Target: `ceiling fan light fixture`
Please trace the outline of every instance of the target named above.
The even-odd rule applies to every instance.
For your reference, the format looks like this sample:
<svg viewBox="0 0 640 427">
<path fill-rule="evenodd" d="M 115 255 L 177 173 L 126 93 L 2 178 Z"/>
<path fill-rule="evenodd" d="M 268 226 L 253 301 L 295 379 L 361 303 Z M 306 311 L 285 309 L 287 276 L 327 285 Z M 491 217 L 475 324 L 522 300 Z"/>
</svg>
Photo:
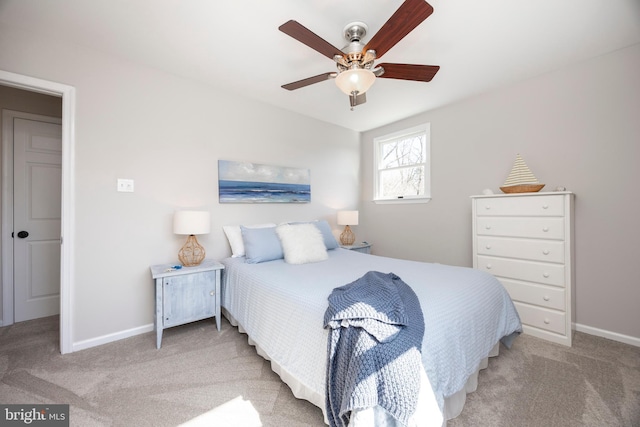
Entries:
<svg viewBox="0 0 640 427">
<path fill-rule="evenodd" d="M 346 94 L 351 96 L 354 92 L 357 94 L 363 94 L 374 84 L 376 76 L 370 69 L 356 68 L 358 69 L 351 69 L 340 72 L 335 79 L 337 87 Z"/>
</svg>

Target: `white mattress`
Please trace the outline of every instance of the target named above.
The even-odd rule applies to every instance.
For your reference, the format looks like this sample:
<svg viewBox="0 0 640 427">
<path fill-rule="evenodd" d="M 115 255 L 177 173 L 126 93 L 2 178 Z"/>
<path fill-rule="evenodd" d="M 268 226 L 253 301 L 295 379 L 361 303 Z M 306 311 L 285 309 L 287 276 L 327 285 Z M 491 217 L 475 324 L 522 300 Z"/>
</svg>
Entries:
<svg viewBox="0 0 640 427">
<path fill-rule="evenodd" d="M 520 322 L 516 311 L 508 295 L 500 283 L 492 276 L 478 270 L 380 257 L 341 249 L 329 251 L 329 260 L 321 262 L 299 265 L 291 265 L 279 260 L 256 264 L 245 264 L 243 258 L 229 258 L 222 261 L 224 265 L 222 304 L 226 315 L 247 334 L 262 356 L 272 361 L 272 367 L 291 388 L 296 397 L 303 398 L 325 410 L 325 389 L 328 333 L 323 327 L 324 313 L 327 307 L 327 298 L 334 288 L 354 281 L 369 271 L 393 272 L 412 288 L 420 300 L 425 320 L 425 337 L 423 341 L 422 358 L 426 374 L 425 379 L 432 389 L 422 397 L 427 412 L 438 412 L 429 416 L 437 424 L 442 421 L 446 398 L 457 395 L 463 404 L 469 380 L 473 383 L 476 373 L 501 338 L 521 329 Z M 447 407 L 445 417 L 456 416 L 461 406 L 452 412 Z"/>
</svg>

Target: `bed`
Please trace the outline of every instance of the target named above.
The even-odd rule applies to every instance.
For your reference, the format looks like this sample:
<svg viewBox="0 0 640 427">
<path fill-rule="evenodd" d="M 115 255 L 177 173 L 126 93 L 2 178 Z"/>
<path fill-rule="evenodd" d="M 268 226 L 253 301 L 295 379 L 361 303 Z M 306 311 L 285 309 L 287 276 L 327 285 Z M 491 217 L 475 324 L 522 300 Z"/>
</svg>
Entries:
<svg viewBox="0 0 640 427">
<path fill-rule="evenodd" d="M 326 244 L 326 257 L 317 262 L 291 263 L 287 258 L 273 255 L 257 261 L 249 258 L 249 252 L 224 259 L 222 298 L 223 314 L 246 335 L 261 356 L 271 361 L 271 367 L 291 389 L 295 396 L 309 401 L 323 410 L 326 423 L 325 391 L 328 331 L 322 327 L 328 297 L 334 288 L 353 282 L 369 271 L 392 272 L 412 288 L 420 301 L 424 317 L 425 333 L 422 345 L 422 384 L 419 409 L 413 423 L 417 425 L 441 425 L 461 412 L 467 393 L 476 389 L 478 370 L 486 367 L 488 357 L 496 355 L 500 341 L 507 345 L 522 330 L 519 317 L 506 291 L 494 277 L 481 271 L 468 268 L 387 258 L 339 248 L 331 242 Z M 351 425 L 393 425 L 393 419 L 380 420 L 386 416 L 378 407 L 353 415 Z"/>
</svg>

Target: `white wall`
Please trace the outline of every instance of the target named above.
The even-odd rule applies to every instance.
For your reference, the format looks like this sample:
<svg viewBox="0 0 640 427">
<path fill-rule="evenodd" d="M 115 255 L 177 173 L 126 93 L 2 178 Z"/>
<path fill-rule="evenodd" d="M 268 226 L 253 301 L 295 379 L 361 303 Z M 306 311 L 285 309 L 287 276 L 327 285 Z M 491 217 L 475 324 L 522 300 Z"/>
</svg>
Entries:
<svg viewBox="0 0 640 427">
<path fill-rule="evenodd" d="M 640 182 L 640 86 L 637 81 L 640 70 L 640 44 L 527 81 L 364 133 L 362 140 L 362 185 L 360 224 L 357 237 L 373 243 L 374 254 L 459 265 L 471 267 L 471 203 L 469 197 L 488 187 L 497 193 L 508 174 L 517 153 L 521 154 L 538 179 L 547 185 L 542 191 L 551 191 L 561 184 L 576 193 L 575 237 L 576 241 L 576 321 L 584 329 L 597 334 L 601 330 L 634 338 L 640 345 L 640 283 L 638 265 L 640 234 L 640 200 L 637 187 Z M 432 186 L 433 200 L 427 204 L 405 205 L 376 205 L 372 203 L 372 141 L 376 137 L 424 122 L 431 122 Z"/>
<path fill-rule="evenodd" d="M 73 343 L 88 342 L 112 334 L 143 327 L 152 323 L 154 308 L 153 288 L 149 268 L 153 264 L 177 261 L 177 253 L 185 238 L 171 234 L 171 223 L 174 210 L 182 208 L 209 209 L 212 216 L 212 234 L 198 238 L 212 258 L 221 258 L 230 252 L 221 227 L 228 224 L 325 218 L 335 227 L 335 209 L 356 208 L 359 194 L 359 134 L 246 99 L 238 99 L 232 94 L 76 46 L 58 44 L 53 40 L 36 38 L 20 30 L 0 27 L 0 69 L 76 87 L 76 134 L 75 241 Z M 217 190 L 217 159 L 246 161 L 311 169 L 311 204 L 251 205 L 219 204 Z M 135 179 L 135 193 L 116 193 L 116 178 Z"/>
</svg>

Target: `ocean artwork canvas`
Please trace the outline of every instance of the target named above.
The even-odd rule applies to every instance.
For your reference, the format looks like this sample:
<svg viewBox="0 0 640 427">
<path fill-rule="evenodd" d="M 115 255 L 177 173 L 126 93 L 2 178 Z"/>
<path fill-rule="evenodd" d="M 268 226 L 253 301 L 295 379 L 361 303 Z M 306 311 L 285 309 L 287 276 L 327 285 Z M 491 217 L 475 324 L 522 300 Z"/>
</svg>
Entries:
<svg viewBox="0 0 640 427">
<path fill-rule="evenodd" d="M 219 203 L 309 203 L 311 198 L 310 187 L 310 173 L 309 169 L 267 165 L 245 162 L 218 160 Z"/>
</svg>

